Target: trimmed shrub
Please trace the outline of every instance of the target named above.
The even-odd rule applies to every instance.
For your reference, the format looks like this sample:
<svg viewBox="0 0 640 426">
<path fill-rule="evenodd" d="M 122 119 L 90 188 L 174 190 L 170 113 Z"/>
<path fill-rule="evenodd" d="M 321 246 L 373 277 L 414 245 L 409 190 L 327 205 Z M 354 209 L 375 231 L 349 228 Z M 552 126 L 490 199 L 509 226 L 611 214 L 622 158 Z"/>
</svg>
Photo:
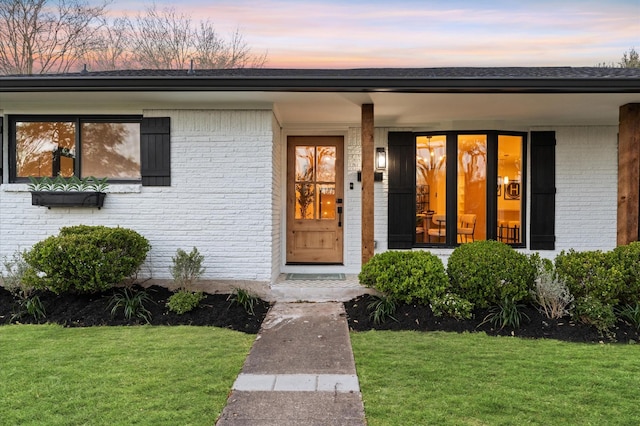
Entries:
<svg viewBox="0 0 640 426">
<path fill-rule="evenodd" d="M 359 275 L 359 279 L 362 284 L 375 289 L 387 295 L 396 300 L 409 303 L 416 302 L 427 304 L 433 298 L 444 294 L 447 284 L 447 279 L 443 263 L 438 257 L 426 251 L 388 251 L 373 256 L 363 267 Z"/>
<path fill-rule="evenodd" d="M 433 313 L 436 317 L 447 316 L 459 320 L 469 319 L 473 317 L 473 304 L 470 302 L 453 293 L 446 293 L 441 296 L 437 296 L 431 300 L 430 306 Z"/>
<path fill-rule="evenodd" d="M 133 230 L 122 228 L 112 228 L 101 226 L 77 226 L 62 228 L 58 236 L 52 236 L 35 244 L 24 256 L 30 268 L 25 275 L 25 281 L 37 288 L 46 288 L 56 293 L 67 292 L 92 293 L 102 291 L 122 282 L 136 272 L 143 263 L 150 248 L 148 240 Z"/>
<path fill-rule="evenodd" d="M 169 310 L 181 315 L 187 312 L 191 311 L 196 308 L 204 297 L 204 295 L 200 292 L 195 293 L 185 290 L 181 290 L 171 295 L 167 303 L 167 306 Z"/>
<path fill-rule="evenodd" d="M 619 300 L 619 296 L 624 285 L 624 275 L 616 264 L 616 258 L 613 252 L 591 251 L 578 252 L 572 249 L 567 252 L 563 251 L 555 258 L 555 266 L 558 279 L 566 284 L 570 292 L 577 300 L 587 297 L 592 297 L 609 306 L 615 306 Z"/>
<path fill-rule="evenodd" d="M 573 314 L 574 319 L 584 324 L 588 324 L 594 326 L 600 333 L 605 333 L 616 324 L 616 318 L 613 306 L 609 304 L 604 303 L 596 297 L 590 295 L 578 298 L 577 297 Z"/>
<path fill-rule="evenodd" d="M 535 266 L 526 255 L 519 253 L 511 247 L 501 242 L 488 240 L 464 244 L 456 248 L 449 257 L 447 269 L 452 290 L 461 297 L 473 303 L 476 307 L 485 308 L 491 305 L 497 305 L 506 300 L 511 300 L 515 303 L 528 297 L 530 288 L 532 288 L 535 276 Z"/>
<path fill-rule="evenodd" d="M 627 304 L 634 305 L 640 302 L 640 242 L 633 242 L 628 245 L 616 247 L 613 251 L 612 255 L 622 275 L 623 282 L 619 296 L 619 300 L 621 304 Z"/>
</svg>

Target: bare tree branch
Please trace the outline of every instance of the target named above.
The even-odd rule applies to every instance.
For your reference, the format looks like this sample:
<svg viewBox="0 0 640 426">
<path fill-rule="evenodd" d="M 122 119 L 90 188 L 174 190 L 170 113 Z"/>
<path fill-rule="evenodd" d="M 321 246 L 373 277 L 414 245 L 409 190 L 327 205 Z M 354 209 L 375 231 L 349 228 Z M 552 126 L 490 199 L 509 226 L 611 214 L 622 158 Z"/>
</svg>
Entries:
<svg viewBox="0 0 640 426">
<path fill-rule="evenodd" d="M 255 55 L 238 29 L 227 39 L 220 36 L 210 21 L 194 22 L 190 16 L 178 13 L 171 8 L 159 10 L 154 3 L 134 19 L 122 18 L 109 21 L 106 17 L 106 8 L 111 0 L 103 0 L 96 6 L 92 6 L 94 0 L 0 0 L 0 74 L 27 74 L 64 73 L 78 68 L 81 63 L 87 64 L 94 70 L 111 70 L 131 68 L 187 69 L 192 59 L 199 68 L 231 68 L 262 67 L 266 64 L 267 54 Z"/>
<path fill-rule="evenodd" d="M 7 74 L 31 74 L 63 72 L 69 71 L 83 55 L 95 48 L 96 35 L 101 26 L 100 18 L 104 15 L 107 1 L 97 6 L 89 6 L 88 2 L 80 0 L 0 0 L 0 72 Z"/>
</svg>

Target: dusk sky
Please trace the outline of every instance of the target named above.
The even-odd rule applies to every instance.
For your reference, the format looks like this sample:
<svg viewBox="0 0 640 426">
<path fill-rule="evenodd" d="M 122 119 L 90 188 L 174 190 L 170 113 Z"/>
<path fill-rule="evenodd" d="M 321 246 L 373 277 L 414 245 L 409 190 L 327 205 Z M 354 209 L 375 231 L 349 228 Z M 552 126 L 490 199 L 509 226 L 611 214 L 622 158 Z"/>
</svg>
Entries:
<svg viewBox="0 0 640 426">
<path fill-rule="evenodd" d="M 369 0 L 251 0 L 187 0 L 181 1 L 155 0 L 158 8 L 171 7 L 196 19 L 209 19 L 217 30 L 225 36 L 238 28 L 255 53 L 267 52 L 269 68 L 293 67 L 302 68 L 413 67 L 480 66 L 593 66 L 603 62 L 618 63 L 624 52 L 633 48 L 640 49 L 640 0 L 583 0 L 489 1 L 467 0 L 432 1 L 406 0 L 387 1 Z M 152 0 L 114 0 L 109 7 L 111 14 L 134 16 L 150 4 Z"/>
</svg>

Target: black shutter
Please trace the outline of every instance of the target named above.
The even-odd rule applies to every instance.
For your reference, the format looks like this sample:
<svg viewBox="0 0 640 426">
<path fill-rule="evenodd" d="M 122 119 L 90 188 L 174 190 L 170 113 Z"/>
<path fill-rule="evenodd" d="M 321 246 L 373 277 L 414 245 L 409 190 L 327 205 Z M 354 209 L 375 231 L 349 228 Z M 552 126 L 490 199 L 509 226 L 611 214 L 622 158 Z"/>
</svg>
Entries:
<svg viewBox="0 0 640 426">
<path fill-rule="evenodd" d="M 148 118 L 143 118 L 141 124 L 141 165 L 142 185 L 147 186 L 171 186 L 170 153 L 170 117 L 150 117 Z"/>
<path fill-rule="evenodd" d="M 554 131 L 540 131 L 531 133 L 531 214 L 530 237 L 530 250 L 555 250 L 555 149 L 556 141 Z"/>
<path fill-rule="evenodd" d="M 406 249 L 413 247 L 415 232 L 415 164 L 416 147 L 414 134 L 410 132 L 390 132 L 388 138 L 389 170 L 388 217 L 388 249 Z"/>
</svg>

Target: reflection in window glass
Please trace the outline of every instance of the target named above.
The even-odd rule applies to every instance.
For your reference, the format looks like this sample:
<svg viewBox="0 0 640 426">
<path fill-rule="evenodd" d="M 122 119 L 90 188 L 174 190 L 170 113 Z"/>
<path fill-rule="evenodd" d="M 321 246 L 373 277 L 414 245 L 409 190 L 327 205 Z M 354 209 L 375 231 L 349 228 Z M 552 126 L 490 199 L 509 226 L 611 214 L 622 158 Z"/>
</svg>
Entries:
<svg viewBox="0 0 640 426">
<path fill-rule="evenodd" d="M 313 146 L 298 146 L 296 149 L 296 161 L 295 165 L 296 181 L 302 181 L 306 182 L 313 181 L 314 179 L 315 151 Z"/>
<path fill-rule="evenodd" d="M 317 181 L 324 182 L 335 182 L 336 175 L 335 177 L 336 146 L 317 146 Z"/>
<path fill-rule="evenodd" d="M 81 140 L 82 176 L 95 176 L 108 177 L 114 179 L 140 179 L 140 125 L 136 123 L 90 123 L 84 122 L 82 126 Z"/>
<path fill-rule="evenodd" d="M 16 122 L 16 177 L 27 177 L 31 176 L 38 177 L 63 175 L 61 176 L 68 177 L 73 175 L 75 160 L 75 149 L 76 127 L 74 122 L 49 122 L 40 121 L 36 122 Z"/>
<path fill-rule="evenodd" d="M 508 243 L 521 243 L 523 237 L 521 227 L 522 206 L 521 187 L 522 178 L 521 174 L 522 168 L 522 154 L 523 136 L 498 135 L 498 177 L 497 188 L 498 231 L 497 229 L 498 240 Z"/>
<path fill-rule="evenodd" d="M 457 204 L 457 243 L 463 243 L 486 239 L 486 192 L 487 150 L 487 135 L 458 135 L 458 176 L 457 193 L 458 197 Z"/>
<path fill-rule="evenodd" d="M 445 229 L 446 221 L 442 218 L 446 217 L 446 135 L 435 135 L 433 136 L 420 136 L 416 138 L 416 242 L 445 243 Z"/>
<path fill-rule="evenodd" d="M 295 216 L 296 219 L 314 219 L 314 211 L 315 185 L 306 183 L 295 183 L 295 190 L 296 199 Z"/>
<path fill-rule="evenodd" d="M 296 154 L 295 167 L 296 178 L 295 187 L 296 206 L 295 211 L 295 219 L 336 219 L 336 200 L 335 196 L 336 190 L 335 184 L 336 176 L 336 146 L 298 146 L 294 149 Z"/>
</svg>

